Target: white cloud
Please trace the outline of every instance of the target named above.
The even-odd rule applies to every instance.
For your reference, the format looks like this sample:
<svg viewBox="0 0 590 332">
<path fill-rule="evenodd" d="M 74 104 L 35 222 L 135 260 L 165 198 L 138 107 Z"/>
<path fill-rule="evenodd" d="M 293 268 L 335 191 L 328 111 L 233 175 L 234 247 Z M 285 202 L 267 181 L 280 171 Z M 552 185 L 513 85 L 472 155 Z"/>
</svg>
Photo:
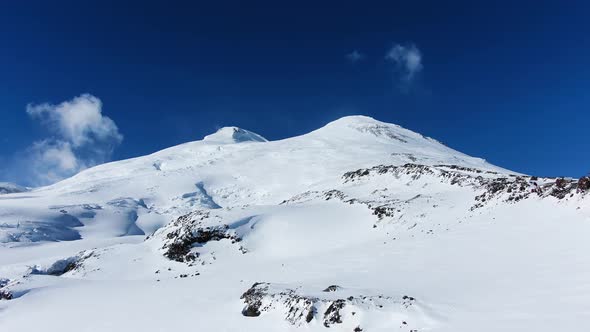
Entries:
<svg viewBox="0 0 590 332">
<path fill-rule="evenodd" d="M 50 129 L 54 131 L 67 141 L 72 143 L 74 147 L 78 147 L 95 142 L 111 141 L 112 142 L 120 143 L 123 138 L 114 122 L 109 118 L 102 115 L 102 102 L 97 98 L 88 94 L 84 94 L 69 101 L 65 101 L 58 105 L 47 104 L 31 105 L 27 105 L 27 113 L 35 119 L 41 119 Z"/>
<path fill-rule="evenodd" d="M 346 57 L 351 63 L 355 63 L 364 59 L 365 57 L 365 55 L 356 50 L 353 50 L 353 51 L 347 54 L 346 53 Z"/>
<path fill-rule="evenodd" d="M 385 59 L 394 63 L 401 74 L 401 78 L 404 82 L 408 83 L 415 79 L 417 74 L 421 72 L 423 68 L 422 61 L 422 55 L 419 49 L 414 44 L 405 45 L 395 44 L 386 55 Z"/>
<path fill-rule="evenodd" d="M 77 172 L 87 167 L 79 160 L 72 148 L 70 143 L 57 140 L 44 140 L 33 143 L 26 153 L 26 160 L 31 163 L 30 173 L 29 175 L 34 182 L 38 184 L 44 184 L 56 182 Z"/>
<path fill-rule="evenodd" d="M 52 135 L 42 140 L 36 141 L 25 151 L 19 154 L 14 163 L 13 174 L 17 174 L 28 185 L 44 185 L 53 183 L 73 175 L 84 169 L 110 160 L 114 148 L 122 142 L 123 138 L 113 120 L 102 114 L 102 102 L 97 98 L 87 93 L 56 105 L 46 103 L 35 105 L 28 105 L 26 110 L 33 120 L 40 120 Z"/>
</svg>

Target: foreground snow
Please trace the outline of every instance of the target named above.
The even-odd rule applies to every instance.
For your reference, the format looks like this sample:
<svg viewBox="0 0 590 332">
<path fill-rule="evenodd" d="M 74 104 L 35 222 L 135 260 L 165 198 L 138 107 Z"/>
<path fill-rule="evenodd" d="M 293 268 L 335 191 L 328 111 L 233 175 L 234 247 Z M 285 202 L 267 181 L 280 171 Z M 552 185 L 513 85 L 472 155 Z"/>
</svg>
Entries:
<svg viewBox="0 0 590 332">
<path fill-rule="evenodd" d="M 239 128 L 225 128 L 201 141 L 188 143 L 144 157 L 98 166 L 54 185 L 28 192 L 0 195 L 0 296 L 11 300 L 0 300 L 0 327 L 9 331 L 29 331 L 37 327 L 50 331 L 163 331 L 193 329 L 208 331 L 392 331 L 586 331 L 590 326 L 590 248 L 590 208 L 585 190 L 576 181 L 537 178 L 516 174 L 450 149 L 436 141 L 404 129 L 364 117 L 346 117 L 304 136 L 273 142 Z"/>
</svg>

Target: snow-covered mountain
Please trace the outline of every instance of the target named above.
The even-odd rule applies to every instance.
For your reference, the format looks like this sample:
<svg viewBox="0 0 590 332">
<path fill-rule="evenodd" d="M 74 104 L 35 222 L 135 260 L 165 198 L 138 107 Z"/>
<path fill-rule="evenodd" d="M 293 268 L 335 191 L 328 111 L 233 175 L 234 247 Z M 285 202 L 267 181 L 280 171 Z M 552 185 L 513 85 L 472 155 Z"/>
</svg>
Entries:
<svg viewBox="0 0 590 332">
<path fill-rule="evenodd" d="M 0 195 L 4 194 L 17 193 L 24 192 L 29 190 L 30 189 L 13 183 L 5 182 L 0 182 Z"/>
<path fill-rule="evenodd" d="M 35 323 L 50 331 L 76 330 L 84 326 L 96 331 L 164 331 L 192 328 L 208 331 L 402 331 L 538 331 L 561 330 L 584 331 L 590 328 L 590 262 L 588 238 L 590 232 L 589 179 L 540 178 L 512 172 L 446 147 L 439 142 L 406 129 L 362 116 L 344 117 L 306 135 L 275 141 L 236 127 L 225 127 L 199 141 L 187 143 L 141 157 L 97 166 L 51 186 L 0 196 L 0 299 L 0 326 L 12 331 L 29 331 Z"/>
</svg>

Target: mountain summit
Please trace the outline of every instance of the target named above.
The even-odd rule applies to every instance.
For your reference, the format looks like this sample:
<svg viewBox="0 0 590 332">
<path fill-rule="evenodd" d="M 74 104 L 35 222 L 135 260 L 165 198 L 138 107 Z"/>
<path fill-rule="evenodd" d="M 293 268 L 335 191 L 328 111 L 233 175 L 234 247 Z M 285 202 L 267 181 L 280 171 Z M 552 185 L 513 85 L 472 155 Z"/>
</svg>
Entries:
<svg viewBox="0 0 590 332">
<path fill-rule="evenodd" d="M 267 140 L 263 137 L 253 132 L 236 127 L 222 127 L 215 133 L 204 137 L 203 141 L 221 144 L 228 144 L 248 142 L 266 142 Z"/>
</svg>

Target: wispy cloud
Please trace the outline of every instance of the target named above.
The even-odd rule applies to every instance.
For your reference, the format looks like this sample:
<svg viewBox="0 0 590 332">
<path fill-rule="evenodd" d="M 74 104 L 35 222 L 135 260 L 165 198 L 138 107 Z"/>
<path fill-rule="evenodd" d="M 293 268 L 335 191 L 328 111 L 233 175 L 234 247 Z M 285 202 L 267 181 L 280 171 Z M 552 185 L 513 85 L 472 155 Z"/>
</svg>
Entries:
<svg viewBox="0 0 590 332">
<path fill-rule="evenodd" d="M 67 141 L 72 143 L 76 147 L 99 142 L 109 141 L 117 143 L 121 142 L 123 138 L 114 122 L 109 118 L 102 114 L 102 102 L 97 98 L 87 93 L 56 105 L 45 103 L 36 105 L 28 104 L 26 112 L 34 119 L 41 120 L 44 125 Z"/>
<path fill-rule="evenodd" d="M 353 50 L 353 51 L 347 54 L 346 53 L 346 57 L 351 63 L 355 63 L 360 61 L 364 59 L 365 57 L 365 55 L 361 53 L 357 50 Z"/>
<path fill-rule="evenodd" d="M 32 120 L 37 120 L 50 132 L 50 136 L 35 142 L 24 151 L 18 154 L 13 164 L 16 169 L 12 170 L 20 178 L 26 179 L 26 184 L 35 186 L 50 184 L 75 174 L 84 169 L 110 160 L 113 150 L 122 142 L 123 138 L 114 122 L 108 117 L 102 114 L 102 102 L 97 98 L 87 93 L 56 105 L 47 103 L 39 104 L 29 104 L 26 109 Z"/>
<path fill-rule="evenodd" d="M 396 67 L 400 74 L 403 83 L 411 83 L 415 78 L 423 69 L 422 58 L 421 52 L 415 45 L 411 44 L 405 45 L 396 44 L 386 53 L 385 59 L 392 62 Z"/>
<path fill-rule="evenodd" d="M 64 178 L 73 174 L 86 167 L 82 161 L 78 159 L 69 142 L 48 139 L 35 142 L 25 151 L 25 160 L 31 166 L 28 170 L 28 176 L 34 185 L 42 185 L 56 182 Z"/>
</svg>

